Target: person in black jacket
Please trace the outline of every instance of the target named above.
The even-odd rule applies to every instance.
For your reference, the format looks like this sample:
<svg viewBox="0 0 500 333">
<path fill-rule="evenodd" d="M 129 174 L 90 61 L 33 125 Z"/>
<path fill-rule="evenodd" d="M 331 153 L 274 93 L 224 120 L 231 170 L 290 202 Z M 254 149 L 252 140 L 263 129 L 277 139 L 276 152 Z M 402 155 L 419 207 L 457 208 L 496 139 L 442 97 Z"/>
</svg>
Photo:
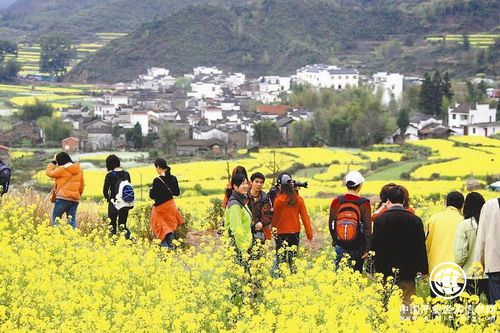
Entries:
<svg viewBox="0 0 500 333">
<path fill-rule="evenodd" d="M 154 201 L 153 209 L 151 215 L 151 228 L 156 238 L 161 240 L 161 246 L 173 249 L 173 244 L 174 232 L 178 226 L 184 223 L 181 215 L 177 208 L 173 199 L 174 196 L 179 196 L 180 194 L 177 178 L 171 174 L 171 170 L 164 158 L 156 158 L 154 165 L 159 176 L 154 179 L 149 195 Z"/>
<path fill-rule="evenodd" d="M 122 226 L 125 232 L 126 239 L 130 239 L 130 231 L 126 225 L 130 208 L 131 207 L 123 207 L 118 210 L 113 203 L 116 198 L 120 181 L 125 180 L 131 182 L 130 174 L 121 167 L 120 159 L 116 155 L 112 154 L 106 158 L 106 165 L 108 172 L 106 175 L 103 188 L 103 194 L 108 203 L 108 216 L 110 220 L 110 224 L 111 234 L 114 235 L 118 232 L 118 226 Z"/>
<path fill-rule="evenodd" d="M 401 187 L 396 185 L 389 190 L 387 196 L 388 198 L 387 202 L 388 210 L 375 219 L 374 226 L 372 245 L 375 252 L 375 267 L 376 271 L 383 274 L 386 278 L 390 276 L 394 277 L 395 281 L 403 291 L 403 301 L 405 305 L 410 304 L 412 295 L 415 295 L 416 291 L 415 279 L 418 273 L 424 274 L 428 274 L 428 265 L 425 241 L 425 235 L 422 220 L 404 208 L 405 195 L 404 191 Z"/>
</svg>

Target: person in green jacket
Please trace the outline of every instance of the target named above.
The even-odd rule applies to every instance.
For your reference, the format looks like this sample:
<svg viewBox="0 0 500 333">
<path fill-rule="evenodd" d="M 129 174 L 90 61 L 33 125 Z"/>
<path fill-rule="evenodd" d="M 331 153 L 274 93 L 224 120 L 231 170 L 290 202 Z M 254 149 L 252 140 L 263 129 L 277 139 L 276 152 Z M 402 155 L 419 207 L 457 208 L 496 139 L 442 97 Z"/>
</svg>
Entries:
<svg viewBox="0 0 500 333">
<path fill-rule="evenodd" d="M 251 229 L 252 215 L 247 203 L 248 202 L 247 195 L 249 187 L 248 181 L 244 174 L 236 174 L 232 176 L 231 181 L 232 193 L 229 199 L 225 212 L 225 228 L 231 238 L 233 246 L 235 247 L 238 262 L 245 267 L 246 257 L 252 245 L 253 238 Z"/>
<path fill-rule="evenodd" d="M 467 195 L 464 203 L 463 210 L 464 220 L 458 225 L 455 242 L 455 262 L 464 269 L 467 276 L 466 286 L 465 291 L 471 295 L 473 294 L 480 295 L 484 292 L 489 301 L 489 288 L 487 276 L 481 272 L 479 276 L 473 269 L 475 247 L 480 216 L 482 207 L 485 203 L 484 197 L 480 194 L 476 192 L 472 192 Z"/>
</svg>

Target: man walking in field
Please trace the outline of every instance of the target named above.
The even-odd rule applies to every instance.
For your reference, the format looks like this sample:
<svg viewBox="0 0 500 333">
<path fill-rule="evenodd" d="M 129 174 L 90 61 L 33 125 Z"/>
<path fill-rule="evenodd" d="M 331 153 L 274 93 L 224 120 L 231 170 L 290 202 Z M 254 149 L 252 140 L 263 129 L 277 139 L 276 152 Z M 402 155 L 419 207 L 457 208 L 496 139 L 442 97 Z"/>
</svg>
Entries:
<svg viewBox="0 0 500 333">
<path fill-rule="evenodd" d="M 363 267 L 363 260 L 368 256 L 368 252 L 371 248 L 372 229 L 371 222 L 371 206 L 369 200 L 359 196 L 363 184 L 365 179 L 358 171 L 352 171 L 347 174 L 345 178 L 345 182 L 347 189 L 346 194 L 335 197 L 332 202 L 330 207 L 329 222 L 329 227 L 336 253 L 335 265 L 337 269 L 340 262 L 345 255 L 349 255 L 350 260 L 355 260 L 354 269 L 361 272 Z"/>
<path fill-rule="evenodd" d="M 427 222 L 427 229 L 426 246 L 429 265 L 429 272 L 432 272 L 435 267 L 444 262 L 454 262 L 454 247 L 457 229 L 463 218 L 461 211 L 464 203 L 464 197 L 460 192 L 454 191 L 447 194 L 446 207 L 444 211 L 432 215 Z M 431 296 L 436 297 L 434 292 L 431 287 Z M 432 285 L 436 281 L 430 281 Z"/>
</svg>

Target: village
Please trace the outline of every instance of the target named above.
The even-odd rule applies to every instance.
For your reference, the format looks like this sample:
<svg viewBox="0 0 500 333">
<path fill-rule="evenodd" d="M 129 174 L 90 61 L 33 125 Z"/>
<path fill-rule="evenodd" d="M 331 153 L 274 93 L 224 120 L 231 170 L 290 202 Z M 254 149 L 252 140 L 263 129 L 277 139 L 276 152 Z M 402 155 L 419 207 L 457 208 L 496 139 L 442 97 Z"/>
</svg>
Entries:
<svg viewBox="0 0 500 333">
<path fill-rule="evenodd" d="M 233 151 L 259 146 L 254 139 L 254 125 L 266 119 L 274 122 L 278 128 L 280 140 L 272 145 L 284 147 L 292 146 L 290 135 L 291 125 L 297 121 L 310 119 L 314 115 L 311 110 L 284 104 L 294 85 L 304 85 L 319 89 L 326 88 L 337 90 L 363 85 L 382 95 L 382 103 L 387 106 L 392 102 L 400 102 L 407 87 L 421 84 L 423 79 L 395 73 L 379 72 L 370 77 L 360 75 L 358 69 L 322 64 L 314 64 L 299 68 L 293 76 L 263 76 L 256 79 L 247 79 L 245 74 L 224 72 L 216 67 L 195 67 L 192 73 L 180 77 L 173 77 L 167 68 L 150 68 L 131 83 L 116 83 L 112 90 L 94 98 L 91 106 L 63 108 L 60 112 L 61 119 L 73 127 L 73 135 L 62 140 L 61 147 L 66 152 L 89 152 L 125 149 L 127 140 L 127 132 L 134 130 L 150 141 L 153 147 L 163 149 L 157 135 L 167 123 L 174 133 L 170 153 L 176 155 L 194 155 L 207 152 L 216 155 L 230 155 Z M 399 129 L 391 136 L 386 139 L 384 143 L 399 143 L 402 139 L 415 140 L 429 138 L 445 138 L 451 135 L 489 136 L 500 132 L 500 122 L 496 120 L 497 110 L 486 104 L 458 103 L 448 109 L 447 124 L 427 114 L 416 113 L 411 115 L 408 128 L 402 136 Z M 18 122 L 0 135 L 0 145 L 11 147 L 20 142 L 28 142 L 35 147 L 44 143 L 44 133 L 35 122 Z M 500 89 L 489 89 L 489 97 L 499 99 Z M 131 148 L 140 149 L 140 145 Z"/>
</svg>

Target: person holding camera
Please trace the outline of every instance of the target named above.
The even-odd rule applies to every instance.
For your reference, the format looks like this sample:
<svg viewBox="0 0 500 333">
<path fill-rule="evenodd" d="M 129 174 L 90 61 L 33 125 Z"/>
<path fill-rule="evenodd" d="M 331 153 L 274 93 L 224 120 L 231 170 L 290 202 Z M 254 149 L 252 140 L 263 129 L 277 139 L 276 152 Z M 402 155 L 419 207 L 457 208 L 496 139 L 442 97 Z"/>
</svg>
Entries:
<svg viewBox="0 0 500 333">
<path fill-rule="evenodd" d="M 274 200 L 274 212 L 272 220 L 272 226 L 276 233 L 276 259 L 273 268 L 273 273 L 275 275 L 281 263 L 287 262 L 293 274 L 296 270 L 294 263 L 297 254 L 299 243 L 299 235 L 301 230 L 300 219 L 305 228 L 307 238 L 310 242 L 313 238 L 313 232 L 310 219 L 303 199 L 298 193 L 296 188 L 297 182 L 294 182 L 290 174 L 284 173 L 278 177 L 277 181 L 280 192 Z"/>
</svg>

